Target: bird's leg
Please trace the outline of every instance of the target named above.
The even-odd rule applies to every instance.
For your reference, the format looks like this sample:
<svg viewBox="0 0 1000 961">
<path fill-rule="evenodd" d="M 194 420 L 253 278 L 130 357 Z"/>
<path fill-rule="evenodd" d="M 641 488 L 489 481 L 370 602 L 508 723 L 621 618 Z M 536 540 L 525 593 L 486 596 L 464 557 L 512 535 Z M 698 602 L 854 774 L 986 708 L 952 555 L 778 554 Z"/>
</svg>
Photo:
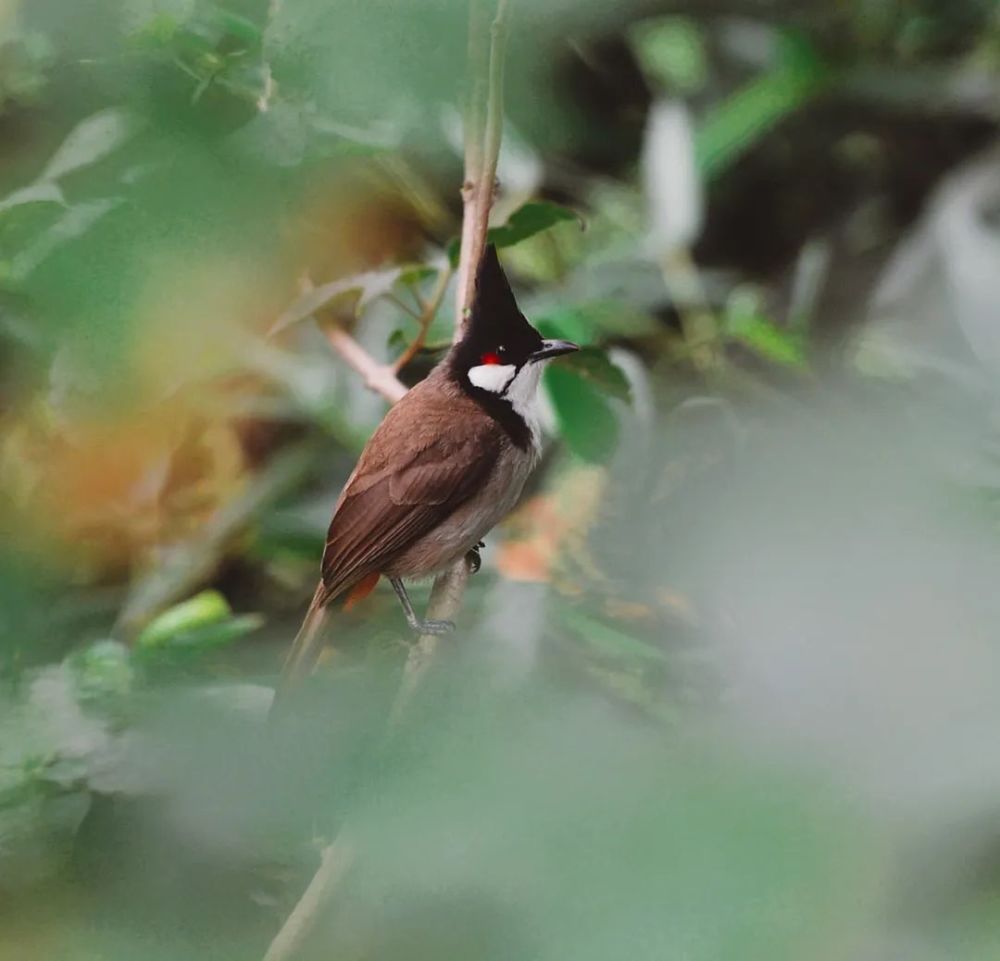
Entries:
<svg viewBox="0 0 1000 961">
<path fill-rule="evenodd" d="M 453 631 L 455 627 L 453 622 L 445 620 L 428 620 L 422 621 L 417 617 L 404 585 L 400 578 L 389 578 L 404 610 L 407 622 L 411 629 L 419 635 L 442 635 Z"/>
<path fill-rule="evenodd" d="M 466 556 L 466 560 L 470 567 L 470 574 L 477 574 L 481 567 L 481 562 L 480 550 L 485 548 L 485 544 L 481 539 L 477 544 L 468 551 Z"/>
</svg>

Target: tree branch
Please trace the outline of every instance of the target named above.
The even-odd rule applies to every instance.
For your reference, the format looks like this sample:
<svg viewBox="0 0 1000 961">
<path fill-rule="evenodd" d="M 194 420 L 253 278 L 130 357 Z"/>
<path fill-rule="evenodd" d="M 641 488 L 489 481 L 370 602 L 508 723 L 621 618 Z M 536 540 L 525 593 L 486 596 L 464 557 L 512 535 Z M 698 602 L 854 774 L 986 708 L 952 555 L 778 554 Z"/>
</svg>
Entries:
<svg viewBox="0 0 1000 961">
<path fill-rule="evenodd" d="M 343 831 L 340 836 L 322 850 L 320 866 L 306 889 L 265 954 L 263 961 L 286 961 L 296 955 L 314 928 L 323 906 L 330 898 L 350 869 L 354 860 L 353 844 Z"/>
<path fill-rule="evenodd" d="M 366 386 L 381 395 L 392 404 L 398 401 L 406 392 L 406 387 L 397 379 L 394 366 L 379 363 L 348 333 L 334 322 L 320 325 L 333 350 L 356 372 L 361 376 Z"/>
<path fill-rule="evenodd" d="M 423 635 L 410 648 L 399 688 L 390 713 L 389 724 L 389 737 L 401 721 L 434 658 L 442 638 L 434 635 Z M 432 590 L 427 613 L 428 619 L 445 620 L 454 618 L 459 609 L 470 572 L 467 560 L 463 558 L 452 570 L 436 579 Z"/>
<path fill-rule="evenodd" d="M 497 0 L 495 17 L 491 26 L 488 57 L 483 56 L 485 0 L 470 0 L 468 71 L 471 83 L 466 115 L 465 148 L 465 176 L 463 186 L 463 224 L 456 296 L 455 341 L 461 339 L 474 294 L 476 271 L 485 251 L 490 211 L 494 200 L 496 175 L 503 124 L 503 88 L 507 0 Z M 425 634 L 411 647 L 404 670 L 404 675 L 391 713 L 390 726 L 395 725 L 412 699 L 440 644 L 440 638 Z M 471 570 L 464 557 L 450 570 L 436 579 L 428 608 L 428 618 L 438 620 L 455 620 Z M 485 99 L 482 93 L 485 75 Z"/>
<path fill-rule="evenodd" d="M 486 0 L 470 0 L 469 41 L 469 62 L 470 90 L 466 116 L 465 175 L 463 186 L 463 222 L 456 299 L 455 341 L 461 337 L 473 296 L 476 270 L 485 250 L 489 214 L 493 201 L 502 125 L 502 93 L 506 0 L 499 0 L 491 29 L 488 59 L 483 53 Z M 321 912 L 347 874 L 354 857 L 349 825 L 343 826 L 337 839 L 322 850 L 320 867 L 269 948 L 263 961 L 290 961 L 305 942 Z M 389 721 L 389 737 L 409 706 L 439 647 L 440 638 L 424 635 L 411 647 Z M 326 331 L 332 347 L 373 387 L 388 397 L 386 391 L 406 393 L 390 368 L 388 374 L 340 327 L 331 327 Z M 458 612 L 470 571 L 464 558 L 449 571 L 435 579 L 427 614 L 430 619 L 453 619 Z M 448 280 L 447 272 L 443 271 L 431 303 L 443 296 Z M 432 319 L 439 303 L 426 312 Z"/>
<path fill-rule="evenodd" d="M 487 0 L 470 0 L 469 62 L 470 90 L 466 113 L 465 148 L 465 175 L 462 189 L 463 203 L 463 219 L 456 299 L 455 341 L 459 340 L 465 328 L 466 313 L 472 302 L 476 270 L 485 248 L 490 210 L 494 199 L 496 175 L 503 121 L 503 71 L 506 35 L 506 0 L 498 0 L 495 17 L 489 31 L 490 41 L 488 53 L 484 48 Z"/>
<path fill-rule="evenodd" d="M 396 361 L 393 368 L 396 374 L 408 365 L 424 346 L 428 331 L 438 311 L 443 300 L 452 275 L 452 269 L 450 264 L 441 268 L 435 287 L 430 298 L 422 307 L 417 335 L 401 356 Z"/>
<path fill-rule="evenodd" d="M 317 322 L 333 350 L 346 362 L 348 366 L 361 376 L 366 387 L 380 394 L 391 404 L 397 402 L 406 392 L 406 387 L 396 378 L 396 369 L 392 366 L 379 363 L 348 333 L 337 322 L 320 320 L 317 316 Z M 301 292 L 306 293 L 315 286 L 309 276 L 302 276 L 299 281 Z"/>
</svg>

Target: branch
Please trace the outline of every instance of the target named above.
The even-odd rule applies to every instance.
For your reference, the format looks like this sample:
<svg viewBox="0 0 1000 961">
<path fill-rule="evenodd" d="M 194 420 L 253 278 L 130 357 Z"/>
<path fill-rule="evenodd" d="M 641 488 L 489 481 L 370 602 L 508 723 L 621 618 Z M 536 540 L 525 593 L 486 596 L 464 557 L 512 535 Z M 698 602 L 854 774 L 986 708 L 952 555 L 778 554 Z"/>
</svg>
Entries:
<svg viewBox="0 0 1000 961">
<path fill-rule="evenodd" d="M 491 27 L 488 58 L 483 55 L 485 0 L 470 0 L 468 69 L 471 83 L 466 115 L 465 148 L 465 176 L 463 186 L 463 223 L 456 295 L 455 342 L 461 338 L 474 294 L 476 271 L 485 251 L 490 211 L 494 200 L 496 175 L 503 124 L 503 87 L 507 0 L 497 0 L 496 13 Z M 410 702 L 432 660 L 440 642 L 438 637 L 424 635 L 411 647 L 404 670 L 404 676 L 391 713 L 390 726 L 395 725 Z M 455 620 L 471 570 L 464 557 L 435 580 L 427 615 L 431 619 Z M 485 82 L 485 110 L 482 104 Z"/>
<path fill-rule="evenodd" d="M 473 297 L 476 269 L 484 254 L 490 209 L 493 202 L 502 126 L 502 93 L 506 0 L 498 0 L 495 18 L 491 28 L 488 60 L 482 54 L 485 0 L 470 0 L 469 43 L 469 66 L 471 85 L 466 117 L 465 176 L 463 187 L 463 223 L 456 300 L 455 340 L 460 339 Z M 338 839 L 323 849 L 318 870 L 266 953 L 264 961 L 290 961 L 305 942 L 326 903 L 331 899 L 351 866 L 354 848 L 348 825 L 343 826 Z M 398 726 L 434 657 L 441 639 L 426 635 L 419 638 L 411 648 L 404 670 L 404 675 L 390 715 L 389 734 Z M 397 398 L 406 392 L 390 368 L 388 375 L 341 327 L 331 327 L 326 332 L 332 346 L 373 387 L 387 396 L 385 388 L 399 391 Z M 471 569 L 464 558 L 449 571 L 435 579 L 427 614 L 430 619 L 455 619 Z M 447 288 L 448 274 L 443 271 L 431 303 Z"/>
<path fill-rule="evenodd" d="M 396 368 L 390 365 L 380 364 L 348 333 L 338 325 L 330 323 L 320 325 L 334 351 L 355 371 L 361 376 L 366 386 L 380 394 L 391 403 L 398 401 L 406 392 L 406 387 L 396 378 Z"/>
<path fill-rule="evenodd" d="M 323 907 L 349 870 L 354 860 L 353 846 L 344 833 L 321 851 L 321 863 L 310 883 L 265 954 L 263 961 L 285 961 L 295 956 L 313 929 Z"/>
<path fill-rule="evenodd" d="M 437 651 L 442 637 L 433 635 L 423 635 L 410 648 L 399 688 L 390 713 L 389 726 L 390 736 L 402 719 Z M 463 558 L 453 569 L 435 580 L 428 607 L 427 617 L 434 620 L 453 619 L 458 611 L 470 572 L 467 560 Z"/>
<path fill-rule="evenodd" d="M 391 404 L 397 402 L 406 392 L 406 387 L 396 378 L 396 368 L 390 365 L 381 364 L 372 357 L 354 338 L 335 322 L 322 322 L 317 319 L 320 327 L 334 351 L 356 372 L 361 376 L 366 387 L 380 394 Z M 309 276 L 302 276 L 299 282 L 299 287 L 304 294 L 315 286 Z"/>
<path fill-rule="evenodd" d="M 416 337 L 394 364 L 393 369 L 397 374 L 408 365 L 424 346 L 428 331 L 438 311 L 443 300 L 452 275 L 452 269 L 450 264 L 441 268 L 435 287 L 428 302 L 423 305 L 418 320 L 419 325 Z"/>
<path fill-rule="evenodd" d="M 486 0 L 470 0 L 469 62 L 470 90 L 466 116 L 465 147 L 465 176 L 462 189 L 463 218 L 456 299 L 455 341 L 464 333 L 466 314 L 473 299 L 476 270 L 485 248 L 490 210 L 494 201 L 496 173 L 503 122 L 503 83 L 507 0 L 498 0 L 494 19 L 490 31 L 489 55 L 484 52 Z"/>
</svg>

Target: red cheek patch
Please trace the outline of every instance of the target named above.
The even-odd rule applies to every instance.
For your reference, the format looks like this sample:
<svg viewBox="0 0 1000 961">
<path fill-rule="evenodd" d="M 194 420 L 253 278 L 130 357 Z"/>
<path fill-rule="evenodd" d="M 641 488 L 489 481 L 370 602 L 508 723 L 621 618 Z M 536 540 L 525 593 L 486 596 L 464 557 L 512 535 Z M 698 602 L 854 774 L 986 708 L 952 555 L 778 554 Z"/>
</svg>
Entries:
<svg viewBox="0 0 1000 961">
<path fill-rule="evenodd" d="M 490 352 L 482 354 L 480 363 L 483 365 L 500 365 L 500 357 L 495 353 Z"/>
</svg>

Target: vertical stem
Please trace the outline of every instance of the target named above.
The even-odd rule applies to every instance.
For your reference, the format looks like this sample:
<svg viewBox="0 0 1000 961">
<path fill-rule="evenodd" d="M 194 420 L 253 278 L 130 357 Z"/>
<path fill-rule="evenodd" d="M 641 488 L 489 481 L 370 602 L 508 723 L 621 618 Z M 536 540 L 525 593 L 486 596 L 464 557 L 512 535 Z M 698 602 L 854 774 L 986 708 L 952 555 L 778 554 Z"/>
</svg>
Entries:
<svg viewBox="0 0 1000 961">
<path fill-rule="evenodd" d="M 505 55 L 507 0 L 497 0 L 495 15 L 489 31 L 490 43 L 487 51 L 485 47 L 486 0 L 470 0 L 469 68 L 470 76 L 470 98 L 466 114 L 465 147 L 465 174 L 462 188 L 463 204 L 463 219 L 456 299 L 455 341 L 459 340 L 465 328 L 465 318 L 473 298 L 476 270 L 485 248 L 490 211 L 494 200 L 496 174 L 503 124 L 503 87 Z"/>
<path fill-rule="evenodd" d="M 463 225 L 458 272 L 454 341 L 461 338 L 474 292 L 476 270 L 485 250 L 489 216 L 495 193 L 496 173 L 503 127 L 503 93 L 507 0 L 498 0 L 494 19 L 491 26 L 488 58 L 483 49 L 485 34 L 485 0 L 470 0 L 469 41 L 470 101 L 467 106 L 465 140 L 465 176 L 463 186 Z M 412 647 L 405 666 L 403 680 L 391 713 L 390 726 L 395 725 L 405 710 L 431 663 L 440 643 L 438 636 L 423 636 Z M 464 557 L 452 569 L 436 578 L 427 613 L 428 618 L 438 620 L 455 618 L 470 574 Z"/>
<path fill-rule="evenodd" d="M 455 339 L 460 338 L 474 291 L 475 273 L 485 248 L 489 214 L 492 206 L 503 121 L 503 72 L 507 0 L 497 0 L 496 13 L 490 31 L 488 57 L 485 46 L 486 0 L 470 0 L 469 51 L 470 92 L 466 110 L 465 171 L 463 186 L 463 222 L 456 299 Z M 316 874 L 269 948 L 264 961 L 289 961 L 299 952 L 326 904 L 335 896 L 355 856 L 349 825 L 345 825 L 336 840 L 324 848 Z M 436 637 L 424 636 L 411 649 L 390 718 L 390 732 L 408 706 L 436 652 L 440 640 Z M 464 559 L 435 581 L 427 616 L 433 619 L 451 619 L 457 613 L 470 572 Z"/>
<path fill-rule="evenodd" d="M 350 840 L 343 835 L 321 851 L 321 864 L 309 885 L 269 947 L 263 961 L 286 961 L 297 954 L 314 928 L 323 906 L 330 898 L 349 870 L 354 858 Z"/>
</svg>

